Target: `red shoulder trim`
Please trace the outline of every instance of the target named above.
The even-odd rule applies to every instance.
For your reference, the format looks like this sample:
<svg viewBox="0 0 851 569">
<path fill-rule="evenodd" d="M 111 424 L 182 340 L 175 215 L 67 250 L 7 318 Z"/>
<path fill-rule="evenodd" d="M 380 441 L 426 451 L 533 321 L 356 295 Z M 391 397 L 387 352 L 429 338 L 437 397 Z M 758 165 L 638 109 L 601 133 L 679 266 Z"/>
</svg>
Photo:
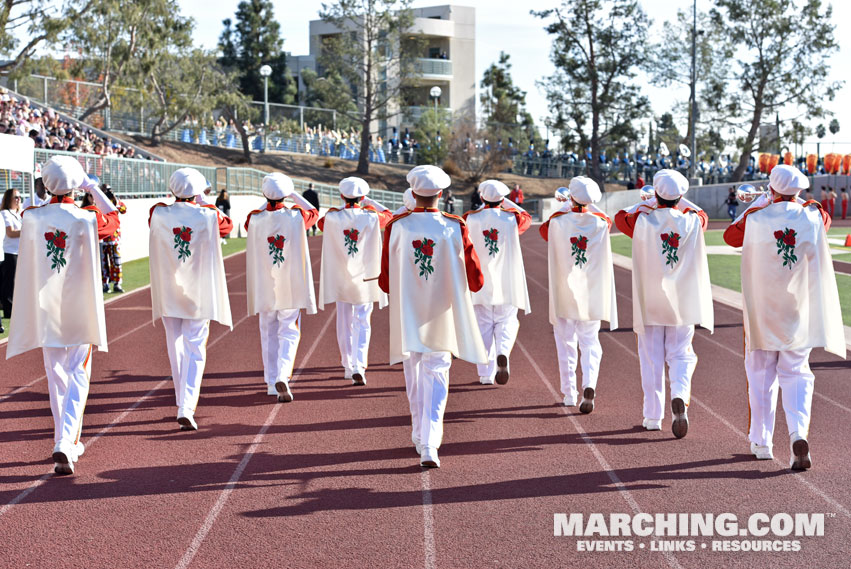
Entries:
<svg viewBox="0 0 851 569">
<path fill-rule="evenodd" d="M 463 226 L 466 226 L 466 222 L 463 218 L 453 214 L 450 214 L 446 212 L 440 212 L 443 216 L 454 220 L 458 222 Z"/>
<path fill-rule="evenodd" d="M 158 202 L 158 203 L 151 207 L 149 211 L 149 218 L 148 222 L 150 227 L 150 225 L 153 213 L 156 208 L 162 206 L 162 207 L 166 207 L 169 205 L 163 202 Z"/>
<path fill-rule="evenodd" d="M 244 224 L 244 227 L 247 231 L 249 224 L 252 215 L 260 213 L 261 213 L 268 210 L 262 209 L 258 209 L 251 211 L 248 215 Z"/>
<path fill-rule="evenodd" d="M 385 229 L 390 226 L 390 225 L 396 221 L 406 217 L 413 213 L 409 210 L 397 215 L 392 217 L 385 227 Z"/>
<path fill-rule="evenodd" d="M 480 209 L 469 210 L 462 214 L 462 218 L 466 221 L 467 216 L 473 214 L 478 213 L 484 210 L 484 208 L 478 208 Z"/>
</svg>

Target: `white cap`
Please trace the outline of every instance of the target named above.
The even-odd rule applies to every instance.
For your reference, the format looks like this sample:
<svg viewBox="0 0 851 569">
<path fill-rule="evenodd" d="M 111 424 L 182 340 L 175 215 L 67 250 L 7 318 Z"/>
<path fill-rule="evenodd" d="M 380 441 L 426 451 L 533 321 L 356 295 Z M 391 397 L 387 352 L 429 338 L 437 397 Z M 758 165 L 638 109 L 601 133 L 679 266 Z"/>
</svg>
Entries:
<svg viewBox="0 0 851 569">
<path fill-rule="evenodd" d="M 80 187 L 86 181 L 87 176 L 81 164 L 74 158 L 70 156 L 55 156 L 48 160 L 42 168 L 42 178 L 46 188 L 52 195 L 64 195 Z"/>
<path fill-rule="evenodd" d="M 176 198 L 185 199 L 191 198 L 197 195 L 203 194 L 208 185 L 208 183 L 204 176 L 197 170 L 193 168 L 179 168 L 170 176 L 168 185 L 169 189 Z"/>
<path fill-rule="evenodd" d="M 597 183 L 591 178 L 583 176 L 578 176 L 571 179 L 569 186 L 569 190 L 571 198 L 578 203 L 584 205 L 597 202 L 601 199 L 602 195 L 601 191 Z"/>
<path fill-rule="evenodd" d="M 444 189 L 451 185 L 451 179 L 443 170 L 435 166 L 429 165 L 421 165 L 414 168 L 408 173 L 406 178 L 412 189 L 415 194 L 425 197 L 438 195 Z"/>
<path fill-rule="evenodd" d="M 666 200 L 675 200 L 680 198 L 688 192 L 689 184 L 687 179 L 676 170 L 666 169 L 661 169 L 654 175 L 653 184 L 656 194 L 660 197 Z"/>
<path fill-rule="evenodd" d="M 369 186 L 367 182 L 361 178 L 357 177 L 347 177 L 340 181 L 339 188 L 341 195 L 348 199 L 363 197 L 369 193 Z"/>
<path fill-rule="evenodd" d="M 403 203 L 406 209 L 411 210 L 416 209 L 416 199 L 411 188 L 408 188 L 403 195 Z"/>
<path fill-rule="evenodd" d="M 290 177 L 278 172 L 275 172 L 264 177 L 261 187 L 262 192 L 265 197 L 270 200 L 282 200 L 294 192 L 294 184 Z"/>
<path fill-rule="evenodd" d="M 490 202 L 500 202 L 505 196 L 509 195 L 510 191 L 508 187 L 503 183 L 497 180 L 485 180 L 479 185 L 478 190 L 483 200 Z"/>
<path fill-rule="evenodd" d="M 809 180 L 805 174 L 795 167 L 783 164 L 775 166 L 772 170 L 769 177 L 769 184 L 771 189 L 780 194 L 785 195 L 795 195 L 801 191 L 810 187 Z"/>
</svg>

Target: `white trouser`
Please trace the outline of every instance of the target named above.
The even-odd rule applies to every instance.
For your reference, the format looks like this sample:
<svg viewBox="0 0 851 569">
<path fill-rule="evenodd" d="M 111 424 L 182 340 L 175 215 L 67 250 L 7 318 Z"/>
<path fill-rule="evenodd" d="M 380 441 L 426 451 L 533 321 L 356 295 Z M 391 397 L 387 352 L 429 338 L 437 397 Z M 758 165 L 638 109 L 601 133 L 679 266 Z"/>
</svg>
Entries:
<svg viewBox="0 0 851 569">
<path fill-rule="evenodd" d="M 694 334 L 694 326 L 645 326 L 645 334 L 638 334 L 638 347 L 641 377 L 644 396 L 644 418 L 652 420 L 660 420 L 664 417 L 665 407 L 665 365 L 667 361 L 671 395 L 671 399 L 681 398 L 688 407 L 690 401 L 691 379 L 696 366 L 698 359 L 692 347 L 692 341 Z"/>
<path fill-rule="evenodd" d="M 209 320 L 197 320 L 169 317 L 162 317 L 165 330 L 167 345 L 175 390 L 178 412 L 190 416 L 194 415 L 200 394 L 200 389 L 206 361 L 206 346 L 209 333 Z"/>
<path fill-rule="evenodd" d="M 509 356 L 516 340 L 519 329 L 519 322 L 517 316 L 518 308 L 511 305 L 474 305 L 474 310 L 485 348 L 488 354 L 488 365 L 477 364 L 478 376 L 494 379 L 496 372 L 496 356 L 501 355 Z"/>
<path fill-rule="evenodd" d="M 808 363 L 810 349 L 790 351 L 769 351 L 759 350 L 749 351 L 745 349 L 745 366 L 747 375 L 750 415 L 749 440 L 757 444 L 772 447 L 778 392 L 778 387 L 782 392 L 782 402 L 790 435 L 796 432 L 803 438 L 807 438 L 810 424 L 812 400 L 814 388 L 814 377 Z"/>
<path fill-rule="evenodd" d="M 55 426 L 54 441 L 57 446 L 72 446 L 78 442 L 82 427 L 84 410 L 89 390 L 89 381 L 91 370 L 92 345 L 81 345 L 70 347 L 43 347 L 43 358 L 48 384 L 50 403 Z"/>
<path fill-rule="evenodd" d="M 409 358 L 403 362 L 406 385 L 412 419 L 412 442 L 437 449 L 441 443 L 443 435 L 443 417 L 448 398 L 449 374 L 452 358 L 450 352 L 412 352 Z"/>
<path fill-rule="evenodd" d="M 336 318 L 337 338 L 341 356 L 341 363 L 345 370 L 348 377 L 355 373 L 365 373 L 368 363 L 368 353 L 371 334 L 371 314 L 373 310 L 373 303 L 353 304 L 342 302 L 336 302 Z"/>
<path fill-rule="evenodd" d="M 300 309 L 283 310 L 263 312 L 259 312 L 259 323 L 265 383 L 273 387 L 276 382 L 281 381 L 288 384 L 293 372 L 295 358 L 300 339 Z"/>
<path fill-rule="evenodd" d="M 564 395 L 576 400 L 578 396 L 576 384 L 576 373 L 578 357 L 581 351 L 582 380 L 582 390 L 588 387 L 596 389 L 602 355 L 603 351 L 598 336 L 602 321 L 582 321 L 562 318 L 558 318 L 553 330 L 557 349 L 561 386 L 561 390 Z"/>
</svg>

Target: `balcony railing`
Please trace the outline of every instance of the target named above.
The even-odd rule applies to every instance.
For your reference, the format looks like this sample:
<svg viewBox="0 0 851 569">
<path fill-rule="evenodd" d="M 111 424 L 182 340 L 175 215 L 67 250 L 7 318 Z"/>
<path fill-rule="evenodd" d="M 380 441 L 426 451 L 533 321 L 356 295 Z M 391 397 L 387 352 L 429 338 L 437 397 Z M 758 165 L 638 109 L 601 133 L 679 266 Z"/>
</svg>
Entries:
<svg viewBox="0 0 851 569">
<path fill-rule="evenodd" d="M 417 60 L 417 71 L 423 75 L 436 76 L 441 76 L 452 77 L 452 64 L 450 60 L 438 59 L 421 58 Z"/>
</svg>

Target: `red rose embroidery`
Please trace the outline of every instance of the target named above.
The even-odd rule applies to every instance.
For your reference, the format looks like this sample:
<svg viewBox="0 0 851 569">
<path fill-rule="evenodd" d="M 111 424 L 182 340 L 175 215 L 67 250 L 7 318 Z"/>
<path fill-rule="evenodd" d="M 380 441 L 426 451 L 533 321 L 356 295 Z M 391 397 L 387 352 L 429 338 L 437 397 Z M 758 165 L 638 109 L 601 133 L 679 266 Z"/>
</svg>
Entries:
<svg viewBox="0 0 851 569">
<path fill-rule="evenodd" d="M 277 266 L 281 264 L 286 260 L 283 254 L 283 250 L 286 239 L 283 235 L 275 235 L 267 237 L 267 241 L 269 244 L 268 251 L 273 260 L 273 265 Z"/>
<path fill-rule="evenodd" d="M 488 256 L 495 256 L 499 252 L 498 241 L 498 230 L 492 227 L 491 229 L 483 231 L 483 234 L 485 239 L 485 243 L 488 249 Z"/>
<path fill-rule="evenodd" d="M 587 247 L 588 239 L 586 236 L 580 235 L 577 237 L 570 237 L 571 249 L 571 254 L 574 258 L 574 264 L 582 268 L 587 261 L 586 251 Z"/>
<path fill-rule="evenodd" d="M 666 266 L 670 265 L 672 268 L 679 260 L 677 250 L 679 246 L 679 240 L 681 236 L 677 233 L 672 231 L 668 234 L 663 234 L 660 236 L 663 243 L 662 251 L 666 256 Z"/>
<path fill-rule="evenodd" d="M 48 232 L 44 234 L 46 242 L 47 253 L 47 257 L 51 257 L 51 270 L 61 271 L 61 268 L 65 266 L 67 262 L 65 258 L 66 238 L 69 236 L 63 231 L 57 230 L 54 232 Z"/>
<path fill-rule="evenodd" d="M 192 233 L 192 229 L 185 226 L 173 228 L 174 242 L 173 248 L 178 251 L 178 260 L 185 262 L 186 259 L 191 256 L 191 252 L 190 245 Z"/>
<path fill-rule="evenodd" d="M 414 261 L 418 266 L 420 270 L 419 275 L 427 280 L 429 275 L 434 272 L 434 268 L 432 264 L 432 258 L 434 251 L 435 242 L 427 238 L 413 241 L 414 251 Z"/>
<path fill-rule="evenodd" d="M 795 254 L 796 236 L 796 231 L 790 228 L 786 228 L 782 231 L 779 230 L 774 232 L 777 248 L 777 254 L 782 256 L 783 260 L 783 266 L 788 266 L 791 270 L 793 265 L 798 260 Z"/>
<path fill-rule="evenodd" d="M 347 229 L 343 231 L 344 237 L 344 243 L 347 248 L 347 256 L 353 256 L 358 253 L 357 243 L 359 235 L 359 230 L 352 228 L 354 229 Z"/>
</svg>

